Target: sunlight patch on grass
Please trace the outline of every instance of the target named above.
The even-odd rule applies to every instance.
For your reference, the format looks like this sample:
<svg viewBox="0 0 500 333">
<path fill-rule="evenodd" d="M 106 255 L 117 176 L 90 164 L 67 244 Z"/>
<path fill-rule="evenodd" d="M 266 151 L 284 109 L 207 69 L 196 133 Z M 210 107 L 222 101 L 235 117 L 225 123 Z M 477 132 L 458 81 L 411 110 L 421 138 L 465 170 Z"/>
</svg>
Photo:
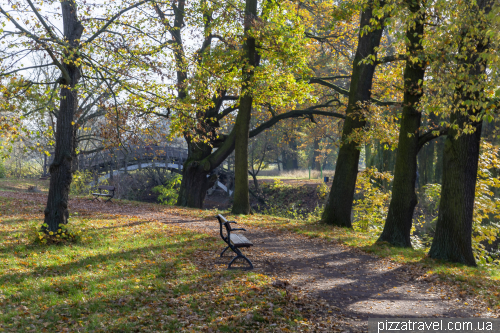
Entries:
<svg viewBox="0 0 500 333">
<path fill-rule="evenodd" d="M 271 286 L 271 277 L 253 272 L 225 270 L 227 263 L 220 263 L 216 258 L 221 245 L 219 239 L 162 223 L 115 215 L 98 214 L 93 218 L 74 215 L 70 218 L 72 225 L 81 229 L 86 237 L 80 243 L 69 245 L 33 245 L 28 231 L 41 223 L 41 215 L 30 211 L 35 204 L 0 198 L 0 212 L 9 212 L 9 218 L 3 213 L 0 218 L 0 326 L 0 331 L 17 332 L 37 331 L 154 332 L 205 331 L 209 329 L 222 331 L 295 330 L 302 318 L 293 303 L 289 302 L 283 292 Z M 9 208 L 17 204 L 17 215 Z"/>
</svg>

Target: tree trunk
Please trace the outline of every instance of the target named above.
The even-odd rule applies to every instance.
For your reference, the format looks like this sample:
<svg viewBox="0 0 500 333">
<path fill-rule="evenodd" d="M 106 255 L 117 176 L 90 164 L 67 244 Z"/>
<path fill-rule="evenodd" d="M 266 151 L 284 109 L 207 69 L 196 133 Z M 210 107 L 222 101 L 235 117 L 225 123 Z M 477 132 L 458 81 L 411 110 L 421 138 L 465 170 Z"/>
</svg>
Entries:
<svg viewBox="0 0 500 333">
<path fill-rule="evenodd" d="M 427 156 L 426 152 L 429 144 L 425 144 L 420 150 L 418 154 L 418 166 L 420 179 L 419 180 L 419 187 L 421 188 L 428 183 L 426 171 L 427 171 Z"/>
<path fill-rule="evenodd" d="M 481 58 L 480 54 L 486 51 L 488 47 L 487 37 L 483 35 L 477 35 L 477 31 L 485 33 L 489 25 L 482 15 L 483 9 L 486 15 L 491 9 L 493 0 L 478 0 L 476 4 L 471 5 L 470 20 L 476 25 L 465 33 L 464 39 L 470 37 L 469 43 L 478 43 L 468 47 L 463 62 L 459 64 L 468 71 L 468 81 L 458 83 L 454 96 L 459 96 L 455 102 L 455 111 L 450 118 L 450 123 L 458 125 L 459 129 L 464 129 L 468 124 L 476 130 L 472 133 L 461 133 L 457 138 L 458 128 L 450 127 L 445 143 L 443 158 L 443 179 L 436 232 L 429 253 L 431 258 L 461 263 L 471 266 L 477 266 L 472 249 L 472 223 L 481 136 L 482 122 L 473 121 L 470 117 L 482 112 L 482 100 L 484 100 L 484 88 L 482 84 L 487 65 L 485 58 Z M 472 87 L 471 82 L 478 85 Z"/>
<path fill-rule="evenodd" d="M 370 168 L 374 166 L 374 161 L 375 155 L 372 149 L 372 144 L 370 143 L 366 143 L 365 146 L 365 166 L 366 168 Z"/>
<path fill-rule="evenodd" d="M 177 205 L 203 209 L 203 205 L 206 195 L 206 191 L 213 186 L 216 180 L 216 177 L 207 177 L 214 168 L 205 169 L 206 164 L 201 163 L 199 162 L 210 156 L 212 149 L 210 146 L 202 143 L 193 143 L 188 140 L 188 157 L 183 166 L 182 175 L 182 179 L 178 198 Z"/>
<path fill-rule="evenodd" d="M 69 191 L 73 173 L 72 160 L 75 153 L 75 140 L 73 124 L 75 113 L 78 107 L 78 95 L 76 87 L 80 78 L 80 72 L 78 68 L 73 65 L 63 63 L 66 78 L 60 91 L 60 106 L 57 119 L 55 139 L 55 148 L 54 159 L 48 170 L 51 175 L 47 205 L 45 211 L 44 226 L 42 229 L 46 232 L 57 232 L 61 224 L 67 224 L 69 215 L 68 206 Z M 79 41 L 83 32 L 83 27 L 77 17 L 77 12 L 76 3 L 72 1 L 67 0 L 61 2 L 61 6 L 63 21 L 64 35 L 70 47 L 64 56 L 69 60 L 74 60 L 77 55 L 76 50 L 79 45 Z M 71 82 L 66 82 L 68 77 Z"/>
<path fill-rule="evenodd" d="M 255 39 L 248 35 L 248 31 L 251 29 L 257 14 L 257 0 L 246 0 L 244 24 L 244 28 L 247 35 L 244 45 L 245 53 L 245 64 L 242 69 L 244 78 L 242 86 L 242 95 L 240 102 L 239 111 L 236 120 L 234 129 L 236 134 L 235 141 L 235 190 L 232 211 L 233 214 L 250 214 L 248 177 L 248 147 L 250 123 L 253 100 L 251 89 L 253 79 L 255 63 Z"/>
<path fill-rule="evenodd" d="M 445 137 L 441 137 L 436 139 L 436 152 L 437 156 L 435 170 L 435 179 L 436 183 L 441 184 L 442 184 L 443 159 Z"/>
<path fill-rule="evenodd" d="M 423 94 L 422 85 L 424 78 L 425 68 L 422 61 L 415 62 L 407 61 L 404 74 L 404 100 L 394 175 L 391 200 L 385 225 L 378 242 L 386 241 L 395 246 L 406 247 L 411 247 L 410 234 L 414 209 L 417 203 L 417 197 L 415 193 L 415 183 L 416 179 L 419 130 L 421 119 L 421 113 L 416 107 Z M 418 56 L 422 50 L 421 41 L 424 32 L 423 19 L 422 15 L 417 15 L 415 19 L 415 25 L 408 29 L 406 35 L 408 40 L 407 51 L 411 56 Z M 419 2 L 409 2 L 409 9 L 414 14 L 419 13 L 421 6 Z"/>
<path fill-rule="evenodd" d="M 321 162 L 318 157 L 320 156 L 320 147 L 319 142 L 320 144 L 320 140 L 319 138 L 315 138 L 314 140 L 313 147 L 313 154 L 311 163 L 311 167 L 314 171 L 315 170 L 319 171 L 321 168 L 320 164 Z"/>
<path fill-rule="evenodd" d="M 472 222 L 479 153 L 479 149 L 481 133 L 481 122 L 474 124 L 476 129 L 473 134 L 463 134 L 455 139 L 456 130 L 450 129 L 445 142 L 443 161 L 443 180 L 436 231 L 429 254 L 432 258 L 461 263 L 472 266 L 476 265 L 471 245 Z M 463 125 L 467 118 L 456 114 L 450 118 L 457 121 Z"/>
<path fill-rule="evenodd" d="M 361 13 L 360 32 L 365 27 L 370 25 L 370 20 L 377 21 L 379 28 L 359 35 L 357 51 L 354 59 L 347 110 L 342 133 L 342 144 L 339 151 L 334 177 L 328 201 L 322 216 L 322 221 L 329 224 L 345 227 L 352 227 L 351 220 L 351 212 L 354 196 L 355 185 L 357 176 L 360 151 L 358 149 L 358 142 L 348 140 L 351 134 L 356 130 L 365 126 L 366 122 L 362 112 L 363 104 L 370 102 L 373 77 L 375 70 L 376 64 L 360 63 L 360 61 L 370 55 L 376 55 L 375 48 L 379 46 L 383 30 L 383 19 L 373 14 L 374 1 L 369 1 L 369 6 Z"/>
</svg>

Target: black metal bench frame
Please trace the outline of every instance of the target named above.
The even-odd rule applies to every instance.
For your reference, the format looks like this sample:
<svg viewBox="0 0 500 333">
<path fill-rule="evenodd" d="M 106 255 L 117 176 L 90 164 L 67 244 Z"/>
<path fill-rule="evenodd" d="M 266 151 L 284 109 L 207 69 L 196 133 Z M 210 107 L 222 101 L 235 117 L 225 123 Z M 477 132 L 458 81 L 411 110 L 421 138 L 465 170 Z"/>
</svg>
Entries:
<svg viewBox="0 0 500 333">
<path fill-rule="evenodd" d="M 230 269 L 232 264 L 234 263 L 236 259 L 241 258 L 247 261 L 249 265 L 249 270 L 254 269 L 252 262 L 238 249 L 240 248 L 253 246 L 253 244 L 245 238 L 249 242 L 243 244 L 231 242 L 231 233 L 234 231 L 247 231 L 243 228 L 239 228 L 233 229 L 230 224 L 238 224 L 234 221 L 227 221 L 227 219 L 220 214 L 219 214 L 216 216 L 219 222 L 220 226 L 220 235 L 223 240 L 228 246 L 221 252 L 220 257 L 223 257 L 223 255 L 229 248 L 237 255 L 231 261 L 228 265 L 228 269 Z M 243 237 L 242 235 L 232 234 L 239 237 Z M 224 235 L 223 229 L 227 230 L 226 231 L 226 235 Z"/>
<path fill-rule="evenodd" d="M 112 186 L 98 186 L 99 193 L 93 193 L 91 194 L 95 197 L 92 200 L 92 202 L 99 199 L 101 196 L 104 197 L 110 197 L 104 202 L 110 202 L 111 200 L 114 196 L 114 192 L 116 189 L 116 187 Z M 102 190 L 106 190 L 109 192 L 107 193 L 102 193 Z"/>
</svg>

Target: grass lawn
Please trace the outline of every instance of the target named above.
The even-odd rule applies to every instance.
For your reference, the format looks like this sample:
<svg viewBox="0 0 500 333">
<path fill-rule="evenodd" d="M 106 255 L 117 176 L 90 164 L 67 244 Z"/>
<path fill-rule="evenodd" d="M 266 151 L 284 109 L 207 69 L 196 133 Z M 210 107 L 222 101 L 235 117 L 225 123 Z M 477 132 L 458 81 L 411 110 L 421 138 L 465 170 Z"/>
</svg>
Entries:
<svg viewBox="0 0 500 333">
<path fill-rule="evenodd" d="M 0 178 L 0 191 L 16 191 L 14 192 L 23 191 L 27 191 L 30 186 L 36 186 L 43 193 L 48 193 L 48 191 L 50 180 L 30 179 L 20 179 Z"/>
<path fill-rule="evenodd" d="M 34 231 L 41 223 L 42 204 L 18 201 L 0 197 L 0 332 L 164 332 L 195 331 L 210 332 L 301 331 L 308 330 L 308 324 L 283 290 L 271 287 L 271 277 L 247 271 L 227 271 L 225 265 L 214 265 L 212 259 L 223 245 L 219 239 L 158 222 L 148 222 L 115 214 L 74 215 L 70 218 L 72 226 L 82 231 L 82 241 L 72 245 L 33 245 L 29 237 L 37 237 Z"/>
</svg>

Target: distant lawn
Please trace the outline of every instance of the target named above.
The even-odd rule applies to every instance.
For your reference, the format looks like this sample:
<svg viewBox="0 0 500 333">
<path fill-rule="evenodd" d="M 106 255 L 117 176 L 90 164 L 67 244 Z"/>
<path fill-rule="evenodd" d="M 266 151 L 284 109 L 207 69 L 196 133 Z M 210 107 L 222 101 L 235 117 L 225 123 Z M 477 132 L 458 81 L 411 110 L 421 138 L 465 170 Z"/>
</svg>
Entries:
<svg viewBox="0 0 500 333">
<path fill-rule="evenodd" d="M 286 298 L 283 290 L 272 287 L 270 277 L 253 272 L 226 270 L 226 264 L 214 265 L 214 258 L 222 247 L 220 239 L 157 222 L 148 222 L 115 214 L 73 215 L 71 226 L 82 230 L 83 241 L 75 245 L 55 246 L 32 245 L 29 237 L 40 223 L 43 205 L 32 202 L 22 202 L 0 197 L 0 332 L 169 332 L 192 331 L 248 332 L 301 331 L 309 329 L 297 308 Z"/>
<path fill-rule="evenodd" d="M 21 191 L 26 192 L 30 186 L 36 186 L 43 193 L 48 193 L 49 185 L 51 180 L 29 179 L 22 179 L 4 178 L 0 178 L 0 191 L 17 191 L 15 192 Z"/>
</svg>

